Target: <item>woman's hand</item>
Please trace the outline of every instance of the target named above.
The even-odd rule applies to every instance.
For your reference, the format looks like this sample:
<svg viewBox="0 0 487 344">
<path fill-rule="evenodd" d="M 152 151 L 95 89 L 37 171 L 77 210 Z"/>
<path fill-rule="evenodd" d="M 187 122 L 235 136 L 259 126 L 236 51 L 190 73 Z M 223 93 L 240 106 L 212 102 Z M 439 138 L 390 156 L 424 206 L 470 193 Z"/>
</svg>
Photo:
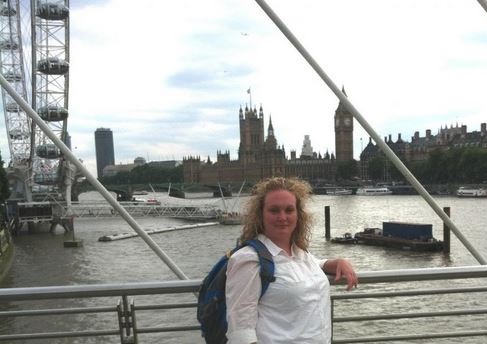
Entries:
<svg viewBox="0 0 487 344">
<path fill-rule="evenodd" d="M 358 278 L 353 268 L 353 267 L 349 261 L 345 259 L 339 258 L 340 259 L 328 260 L 326 261 L 323 269 L 326 273 L 330 273 L 335 274 L 335 281 L 339 281 L 343 278 L 345 278 L 347 282 L 347 290 L 351 290 L 353 287 L 357 287 L 358 283 Z"/>
</svg>

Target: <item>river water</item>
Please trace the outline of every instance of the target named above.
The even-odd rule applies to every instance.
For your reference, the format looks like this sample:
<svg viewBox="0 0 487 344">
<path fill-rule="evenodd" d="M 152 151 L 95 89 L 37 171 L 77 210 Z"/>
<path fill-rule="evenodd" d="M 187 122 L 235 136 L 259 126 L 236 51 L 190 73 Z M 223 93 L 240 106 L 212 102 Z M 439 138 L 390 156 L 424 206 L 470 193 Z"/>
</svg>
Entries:
<svg viewBox="0 0 487 344">
<path fill-rule="evenodd" d="M 175 276 L 140 238 L 135 238 L 111 242 L 98 242 L 100 236 L 134 231 L 120 218 L 75 218 L 75 236 L 83 241 L 83 246 L 78 248 L 66 248 L 62 245 L 65 238 L 64 230 L 59 228 L 53 233 L 22 233 L 15 238 L 16 252 L 11 270 L 1 287 L 26 287 L 127 282 L 175 280 Z M 452 233 L 451 254 L 402 251 L 361 245 L 344 246 L 327 242 L 324 237 L 324 207 L 330 205 L 332 236 L 338 236 L 344 233 L 361 231 L 365 227 L 381 227 L 383 221 L 397 221 L 433 224 L 434 237 L 442 239 L 442 222 L 420 196 L 380 196 L 372 197 L 315 195 L 309 205 L 315 220 L 310 251 L 319 257 L 345 257 L 351 260 L 358 271 L 478 265 L 475 259 Z M 190 279 L 201 279 L 223 253 L 234 246 L 241 227 L 218 225 L 156 234 L 151 237 L 171 257 Z M 451 219 L 482 255 L 487 258 L 487 199 L 461 199 L 443 196 L 436 199 L 441 207 L 451 207 Z M 83 330 L 119 328 L 114 315 L 106 316 L 83 315 L 71 318 L 54 316 L 29 319 L 24 317 L 3 319 L 0 323 L 0 334 L 17 333 L 28 327 L 28 331 L 64 331 L 71 328 Z M 426 321 L 420 320 L 398 320 L 394 322 L 378 321 L 375 335 L 416 333 L 415 326 L 423 326 L 434 331 L 444 319 L 430 318 Z M 390 299 L 378 304 L 373 301 L 367 301 L 352 305 L 347 303 L 337 311 L 355 312 L 358 308 L 379 314 L 383 310 L 414 311 L 423 300 L 410 300 L 405 303 Z M 152 327 L 168 325 L 167 321 L 195 324 L 195 310 L 185 310 L 175 316 L 154 311 L 146 320 L 137 318 L 139 326 Z M 141 343 L 203 343 L 198 332 L 149 335 L 141 337 Z M 450 295 L 447 303 L 442 299 L 443 308 L 487 307 L 487 303 L 481 295 L 457 296 L 458 306 L 450 305 L 456 299 Z M 222 208 L 222 201 L 208 197 L 180 200 L 157 193 L 156 197 L 164 204 L 212 205 Z M 144 229 L 158 229 L 170 226 L 188 224 L 187 220 L 147 217 L 136 219 Z M 485 317 L 458 318 L 448 331 L 458 331 L 473 328 L 486 328 Z M 360 325 L 336 325 L 335 332 L 339 338 L 368 334 L 369 324 Z M 120 343 L 116 338 L 100 337 L 61 340 L 31 341 L 27 343 Z M 380 287 L 391 290 L 413 287 L 422 288 L 425 282 L 409 285 L 359 285 L 359 291 L 370 291 Z M 136 305 L 158 303 L 157 297 L 136 297 Z M 245 201 L 245 197 L 228 200 L 226 205 L 238 209 Z M 38 301 L 35 305 L 40 308 L 55 308 L 63 303 Z M 106 300 L 80 300 L 74 305 L 98 305 Z M 97 193 L 81 194 L 81 200 L 102 199 Z M 464 339 L 462 343 L 485 343 L 487 338 Z M 468 285 L 478 282 L 452 281 L 454 285 Z M 19 303 L 0 306 L 5 309 L 17 309 Z M 435 343 L 455 343 L 459 340 L 444 340 L 434 340 Z M 343 286 L 333 287 L 333 292 L 342 292 Z M 185 301 L 193 301 L 192 295 L 185 296 Z M 161 303 L 172 301 L 166 297 Z"/>
</svg>

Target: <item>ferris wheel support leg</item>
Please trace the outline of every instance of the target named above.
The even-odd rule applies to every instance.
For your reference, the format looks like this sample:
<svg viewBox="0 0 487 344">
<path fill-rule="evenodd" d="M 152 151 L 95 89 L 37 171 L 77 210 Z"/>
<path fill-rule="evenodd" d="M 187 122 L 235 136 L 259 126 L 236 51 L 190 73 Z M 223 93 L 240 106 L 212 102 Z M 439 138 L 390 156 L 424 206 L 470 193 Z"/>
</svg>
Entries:
<svg viewBox="0 0 487 344">
<path fill-rule="evenodd" d="M 65 216 L 72 216 L 73 212 L 72 207 L 72 188 L 73 184 L 76 174 L 77 170 L 76 166 L 72 164 L 68 161 L 64 161 L 63 163 L 64 175 L 65 176 L 64 183 L 64 189 L 66 204 L 67 204 Z"/>
</svg>

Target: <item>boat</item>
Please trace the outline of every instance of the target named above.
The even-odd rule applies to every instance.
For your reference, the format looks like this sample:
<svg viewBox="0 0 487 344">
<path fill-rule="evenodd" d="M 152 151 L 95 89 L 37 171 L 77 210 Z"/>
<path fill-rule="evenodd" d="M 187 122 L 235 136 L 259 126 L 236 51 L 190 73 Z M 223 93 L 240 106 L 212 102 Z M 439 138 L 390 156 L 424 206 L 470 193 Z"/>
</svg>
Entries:
<svg viewBox="0 0 487 344">
<path fill-rule="evenodd" d="M 150 198 L 148 198 L 145 202 L 146 205 L 161 205 L 161 202 L 155 198 L 155 195 L 156 193 L 154 189 L 150 183 L 149 185 L 150 187 L 154 196 Z"/>
<path fill-rule="evenodd" d="M 137 198 L 133 197 L 131 203 L 132 201 L 134 205 L 161 205 L 161 202 L 158 200 L 154 198 L 145 199 Z"/>
<path fill-rule="evenodd" d="M 432 234 L 432 224 L 422 224 L 399 222 L 383 222 L 383 228 L 366 228 L 361 232 L 354 234 L 358 244 L 362 244 L 388 247 L 416 251 L 441 251 L 443 248 L 443 242 L 434 238 Z"/>
<path fill-rule="evenodd" d="M 356 195 L 369 196 L 374 196 L 391 195 L 392 191 L 386 187 L 361 187 L 363 188 L 358 188 L 356 192 Z"/>
<path fill-rule="evenodd" d="M 472 198 L 483 198 L 487 197 L 487 190 L 483 188 L 478 188 L 460 187 L 456 192 L 457 197 Z"/>
<path fill-rule="evenodd" d="M 350 189 L 340 188 L 336 188 L 338 189 L 328 189 L 326 193 L 328 195 L 352 195 L 352 190 Z"/>
<path fill-rule="evenodd" d="M 238 225 L 242 224 L 243 220 L 243 219 L 242 215 L 236 212 L 228 212 L 224 213 L 221 213 L 221 214 L 217 216 L 217 221 L 218 220 L 220 224 L 227 225 Z"/>
<path fill-rule="evenodd" d="M 144 190 L 135 190 L 137 191 L 133 191 L 133 195 L 148 195 L 148 192 Z"/>
<path fill-rule="evenodd" d="M 161 202 L 158 200 L 154 198 L 150 198 L 146 200 L 145 200 L 144 204 L 149 205 L 161 205 Z"/>
<path fill-rule="evenodd" d="M 353 236 L 352 235 L 350 232 L 346 232 L 343 236 L 339 237 L 335 237 L 331 239 L 332 244 L 333 243 L 348 244 L 356 244 L 358 241 L 358 239 Z"/>
</svg>

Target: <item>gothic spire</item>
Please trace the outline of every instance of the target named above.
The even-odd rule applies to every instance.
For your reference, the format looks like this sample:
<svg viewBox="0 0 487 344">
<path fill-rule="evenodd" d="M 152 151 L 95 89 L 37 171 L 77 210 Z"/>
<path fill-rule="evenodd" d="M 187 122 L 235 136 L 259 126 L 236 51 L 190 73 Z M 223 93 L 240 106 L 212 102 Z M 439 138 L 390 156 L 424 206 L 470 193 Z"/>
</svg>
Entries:
<svg viewBox="0 0 487 344">
<path fill-rule="evenodd" d="M 345 107 L 341 100 L 340 100 L 339 104 L 336 110 L 336 112 L 348 112 L 348 111 Z M 344 93 L 344 94 L 348 99 L 348 96 L 345 90 L 344 86 L 342 86 L 342 93 Z"/>
<path fill-rule="evenodd" d="M 271 114 L 269 117 L 268 135 L 269 136 L 274 136 L 274 130 L 273 128 Z"/>
</svg>

